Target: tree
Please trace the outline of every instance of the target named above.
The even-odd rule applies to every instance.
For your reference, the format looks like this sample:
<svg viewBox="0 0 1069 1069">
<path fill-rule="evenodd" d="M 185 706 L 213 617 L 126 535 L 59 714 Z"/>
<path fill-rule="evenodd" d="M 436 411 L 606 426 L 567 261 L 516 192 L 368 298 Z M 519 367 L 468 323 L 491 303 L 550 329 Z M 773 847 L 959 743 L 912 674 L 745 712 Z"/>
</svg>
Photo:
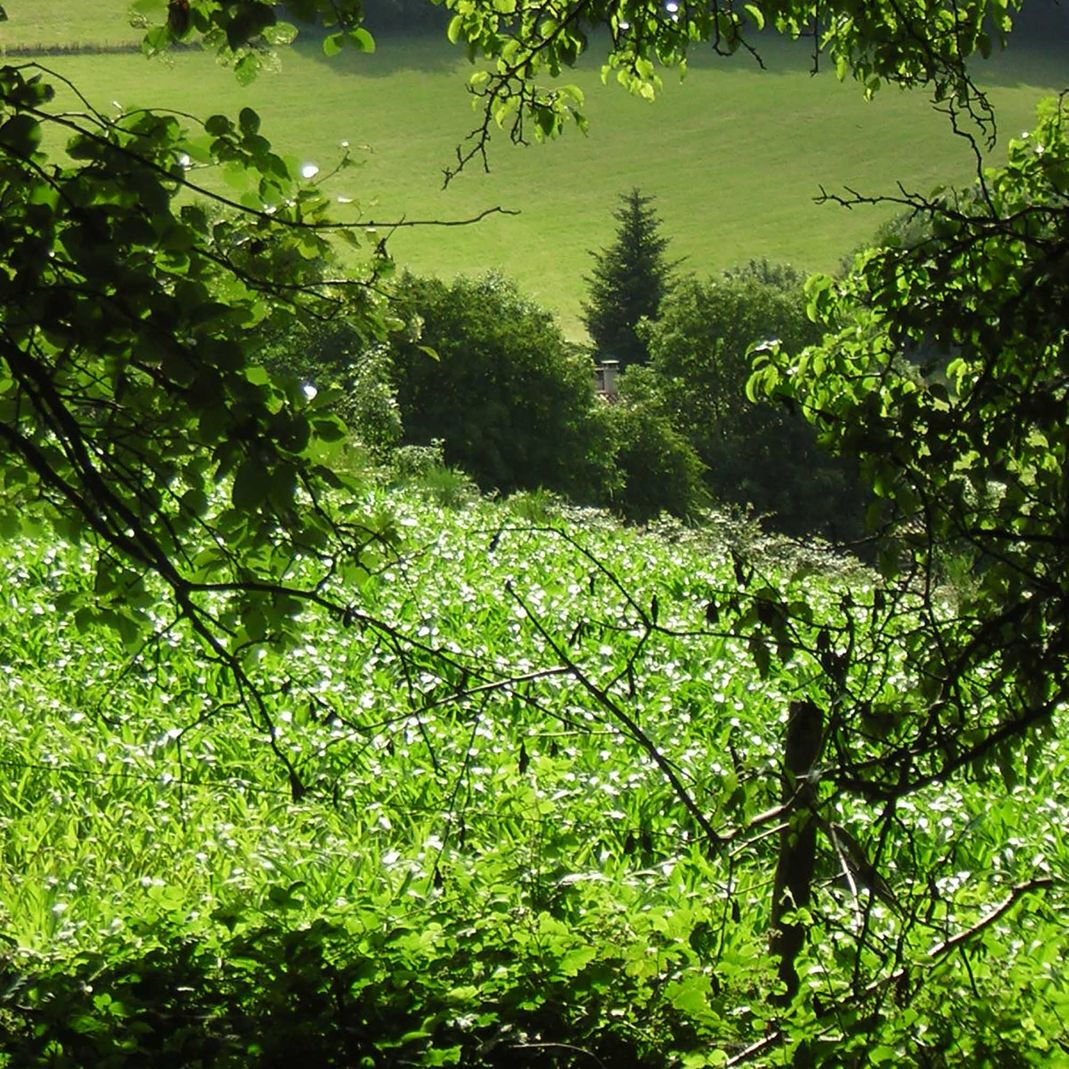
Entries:
<svg viewBox="0 0 1069 1069">
<path fill-rule="evenodd" d="M 752 404 L 745 398 L 753 345 L 776 339 L 788 352 L 817 341 L 822 333 L 806 316 L 802 275 L 789 268 L 760 262 L 705 282 L 690 279 L 678 286 L 662 307 L 661 316 L 645 330 L 658 389 L 675 428 L 693 445 L 706 468 L 704 480 L 715 501 L 753 507 L 775 528 L 797 536 L 815 532 L 840 542 L 860 536 L 864 508 L 859 486 L 846 463 L 833 458 L 817 445 L 816 436 L 800 413 L 780 404 Z"/>
<path fill-rule="evenodd" d="M 654 198 L 642 195 L 639 189 L 635 188 L 621 197 L 621 206 L 613 213 L 618 225 L 614 242 L 595 255 L 595 266 L 589 283 L 589 300 L 583 307 L 583 320 L 600 358 L 617 360 L 622 368 L 635 363 L 646 363 L 649 356 L 646 343 L 636 329 L 642 318 L 654 319 L 669 288 L 669 275 L 674 265 L 666 262 L 664 253 L 669 241 L 660 234 L 660 223 L 652 204 Z"/>
<path fill-rule="evenodd" d="M 396 337 L 392 344 L 392 374 L 407 444 L 425 445 L 441 439 L 446 462 L 469 472 L 483 490 L 551 489 L 588 501 L 598 496 L 599 463 L 596 457 L 596 426 L 593 419 L 593 382 L 588 360 L 568 344 L 549 314 L 521 296 L 512 282 L 493 275 L 477 280 L 459 278 L 451 284 L 406 275 L 396 289 L 394 309 L 407 321 L 420 324 L 419 337 Z"/>
<path fill-rule="evenodd" d="M 343 431 L 321 402 L 270 378 L 253 364 L 240 337 L 269 315 L 329 315 L 348 303 L 370 334 L 384 331 L 373 288 L 379 266 L 372 257 L 362 278 L 324 279 L 314 261 L 331 262 L 331 249 L 321 227 L 327 202 L 273 154 L 253 111 L 245 109 L 236 123 L 218 115 L 189 131 L 172 115 L 138 111 L 111 119 L 89 109 L 82 117 L 52 110 L 53 92 L 41 70 L 3 68 L 0 84 L 4 217 L 11 257 L 3 278 L 0 377 L 5 484 L 4 521 L 9 530 L 31 514 L 48 518 L 70 538 L 92 540 L 102 551 L 100 586 L 115 597 L 114 613 L 130 622 L 145 569 L 163 578 L 191 620 L 207 618 L 194 599 L 202 589 L 254 597 L 242 560 L 262 560 L 267 532 L 316 555 L 343 531 L 326 510 L 317 515 L 298 506 L 299 486 L 317 496 L 329 475 L 322 461 Z M 246 205 L 230 217 L 216 217 L 199 203 L 179 203 L 191 191 L 207 196 L 191 168 L 225 163 L 249 182 Z M 40 146 L 46 129 L 66 132 L 72 164 L 52 162 Z M 195 562 L 199 532 L 217 534 L 216 548 Z M 224 501 L 213 490 L 225 480 L 230 490 Z"/>
<path fill-rule="evenodd" d="M 1048 724 L 1069 695 L 1069 502 L 1065 427 L 1069 418 L 1069 367 L 1066 363 L 1067 324 L 1053 311 L 1066 299 L 1069 282 L 1069 219 L 1064 182 L 1069 169 L 1068 119 L 1064 101 L 1043 104 L 1035 131 L 1010 143 L 1008 165 L 982 174 L 974 191 L 934 198 L 904 197 L 903 204 L 928 220 L 930 236 L 904 246 L 897 243 L 863 253 L 845 280 L 816 276 L 807 285 L 811 310 L 834 329 L 823 342 L 790 355 L 774 348 L 760 355 L 751 389 L 798 402 L 827 445 L 860 458 L 863 475 L 880 499 L 870 517 L 874 524 L 911 533 L 881 560 L 885 575 L 904 576 L 926 603 L 925 626 L 911 653 L 918 709 L 891 760 L 866 783 L 866 790 L 893 795 L 912 783 L 945 779 L 956 771 L 1008 753 L 1008 746 Z M 958 569 L 978 578 L 957 591 L 953 615 L 934 605 L 948 552 L 956 556 Z M 924 375 L 903 356 L 929 346 L 953 356 L 944 374 Z M 898 777 L 910 746 L 909 776 L 892 787 L 888 770 Z"/>
</svg>

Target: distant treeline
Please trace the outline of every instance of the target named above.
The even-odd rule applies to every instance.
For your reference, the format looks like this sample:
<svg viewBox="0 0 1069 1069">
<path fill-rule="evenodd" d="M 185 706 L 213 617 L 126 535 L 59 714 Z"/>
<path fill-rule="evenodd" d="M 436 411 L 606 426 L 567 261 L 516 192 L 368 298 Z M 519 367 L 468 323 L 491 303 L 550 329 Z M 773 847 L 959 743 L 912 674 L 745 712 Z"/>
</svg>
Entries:
<svg viewBox="0 0 1069 1069">
<path fill-rule="evenodd" d="M 435 32 L 443 30 L 453 15 L 450 11 L 424 0 L 364 0 L 365 24 L 372 33 Z M 1069 45 L 1069 3 L 1064 6 L 1057 0 L 1034 0 L 1014 14 L 1014 32 L 1017 37 L 1043 43 L 1056 48 Z M 0 46 L 0 54 L 9 56 L 128 53 L 140 50 L 140 41 L 127 40 L 123 41 L 45 42 Z M 317 36 L 320 28 L 302 23 L 301 32 L 306 36 Z"/>
<path fill-rule="evenodd" d="M 448 25 L 453 13 L 426 0 L 364 0 L 364 24 L 371 33 L 419 33 L 442 32 Z M 303 37 L 324 35 L 329 31 L 315 24 L 297 22 Z M 289 20 L 289 15 L 282 14 L 283 20 Z"/>
<path fill-rule="evenodd" d="M 423 0 L 365 0 L 364 6 L 365 16 L 365 23 L 370 31 L 413 32 L 439 31 L 446 27 L 452 16 L 452 12 Z"/>
<path fill-rule="evenodd" d="M 1022 37 L 1039 41 L 1047 45 L 1057 47 L 1069 44 L 1069 5 L 1065 5 L 1056 0 L 1034 0 L 1024 5 L 1021 10 L 1013 14 L 1014 33 Z"/>
<path fill-rule="evenodd" d="M 365 24 L 372 33 L 429 32 L 441 32 L 448 24 L 451 13 L 424 0 L 365 0 Z M 4 46 L 0 43 L 0 55 L 13 56 L 59 56 L 66 55 L 135 53 L 141 50 L 140 38 L 123 40 L 59 42 L 53 40 Z M 326 32 L 319 27 L 307 24 L 299 24 L 302 37 L 317 37 Z M 172 46 L 178 48 L 200 46 L 177 44 Z"/>
<path fill-rule="evenodd" d="M 88 54 L 95 55 L 129 53 L 137 53 L 143 50 L 139 41 L 109 42 L 80 42 L 58 43 L 53 41 L 4 46 L 0 46 L 0 55 L 9 56 L 55 56 Z M 196 48 L 200 45 L 189 45 L 179 43 L 171 47 L 182 49 Z"/>
</svg>

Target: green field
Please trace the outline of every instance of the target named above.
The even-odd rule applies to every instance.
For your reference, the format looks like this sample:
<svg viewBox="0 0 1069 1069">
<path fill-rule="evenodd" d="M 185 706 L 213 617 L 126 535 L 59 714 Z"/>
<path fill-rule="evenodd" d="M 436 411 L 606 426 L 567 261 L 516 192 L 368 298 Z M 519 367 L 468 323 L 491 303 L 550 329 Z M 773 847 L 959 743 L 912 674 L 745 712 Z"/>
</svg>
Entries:
<svg viewBox="0 0 1069 1069">
<path fill-rule="evenodd" d="M 497 205 L 522 214 L 489 218 L 473 228 L 399 230 L 389 243 L 401 265 L 446 276 L 502 271 L 558 314 L 567 330 L 576 336 L 589 252 L 610 240 L 616 195 L 635 185 L 656 196 L 674 255 L 685 258 L 685 269 L 703 274 L 752 258 L 785 260 L 807 269 L 834 269 L 889 213 L 814 205 L 820 188 L 893 194 L 896 181 L 918 191 L 968 180 L 973 159 L 965 142 L 950 135 L 944 118 L 932 112 L 923 95 L 887 89 L 867 103 L 854 83 L 840 84 L 829 74 L 811 77 L 804 52 L 773 40 L 764 48 L 767 72 L 740 56 L 728 61 L 698 56 L 684 83 L 668 72 L 664 93 L 652 106 L 602 84 L 593 62 L 572 78 L 586 92 L 591 128 L 588 137 L 571 130 L 560 142 L 515 149 L 500 137 L 487 175 L 474 167 L 443 192 L 440 176 L 475 120 L 464 87 L 468 64 L 437 39 L 383 38 L 375 56 L 346 54 L 327 61 L 312 42 L 283 53 L 280 68 L 244 90 L 210 57 L 189 53 L 150 63 L 137 54 L 54 56 L 43 61 L 72 78 L 101 107 L 163 104 L 203 116 L 251 105 L 263 114 L 265 132 L 278 149 L 329 170 L 343 140 L 351 143 L 362 165 L 331 181 L 331 192 L 353 199 L 373 221 L 465 218 Z M 0 44 L 132 41 L 138 36 L 124 22 L 122 2 L 69 3 L 10 0 Z M 1038 96 L 1058 86 L 1063 67 L 1055 57 L 1023 43 L 981 70 L 1007 135 L 1027 128 Z"/>
</svg>

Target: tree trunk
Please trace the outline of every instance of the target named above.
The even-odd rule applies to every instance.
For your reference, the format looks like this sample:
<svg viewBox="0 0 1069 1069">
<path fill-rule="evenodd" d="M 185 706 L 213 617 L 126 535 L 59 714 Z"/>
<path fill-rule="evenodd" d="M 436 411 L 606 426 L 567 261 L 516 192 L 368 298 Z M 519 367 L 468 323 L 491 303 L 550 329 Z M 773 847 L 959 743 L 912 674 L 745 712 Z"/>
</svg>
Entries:
<svg viewBox="0 0 1069 1069">
<path fill-rule="evenodd" d="M 815 784 L 808 776 L 819 758 L 823 743 L 823 717 L 821 711 L 810 701 L 792 702 L 786 734 L 783 795 L 785 826 L 780 835 L 780 848 L 774 883 L 771 914 L 770 951 L 779 961 L 778 973 L 787 990 L 774 1000 L 781 1004 L 790 1003 L 800 987 L 795 963 L 805 941 L 806 929 L 802 923 L 783 923 L 783 916 L 791 910 L 805 907 L 809 904 L 815 863 L 817 823 L 814 809 L 817 793 Z"/>
</svg>

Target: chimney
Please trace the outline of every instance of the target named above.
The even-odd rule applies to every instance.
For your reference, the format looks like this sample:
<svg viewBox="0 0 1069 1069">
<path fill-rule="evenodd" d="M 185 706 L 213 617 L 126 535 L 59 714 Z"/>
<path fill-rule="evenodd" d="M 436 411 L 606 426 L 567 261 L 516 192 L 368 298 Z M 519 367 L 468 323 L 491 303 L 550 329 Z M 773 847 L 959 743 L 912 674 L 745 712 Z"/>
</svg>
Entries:
<svg viewBox="0 0 1069 1069">
<path fill-rule="evenodd" d="M 619 395 L 616 382 L 619 371 L 619 362 L 615 360 L 605 360 L 595 365 L 596 387 L 597 392 L 608 399 L 614 399 Z"/>
</svg>

